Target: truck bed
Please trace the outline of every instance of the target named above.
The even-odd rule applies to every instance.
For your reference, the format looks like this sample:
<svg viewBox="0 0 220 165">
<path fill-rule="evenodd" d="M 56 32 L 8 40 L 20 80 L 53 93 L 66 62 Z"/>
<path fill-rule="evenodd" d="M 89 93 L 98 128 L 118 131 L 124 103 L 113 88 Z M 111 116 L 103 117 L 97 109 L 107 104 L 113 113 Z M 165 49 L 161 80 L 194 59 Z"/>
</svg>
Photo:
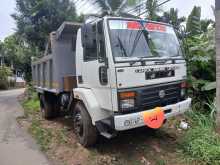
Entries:
<svg viewBox="0 0 220 165">
<path fill-rule="evenodd" d="M 49 41 L 45 52 L 43 57 L 39 59 L 32 62 L 32 71 L 33 83 L 36 88 L 40 91 L 45 91 L 43 90 L 49 91 L 54 93 L 67 92 L 71 91 L 76 85 L 76 67 L 75 60 L 76 40 L 77 32 L 81 25 L 80 23 L 68 22 L 64 22 L 57 31 L 51 33 L 49 37 Z"/>
</svg>

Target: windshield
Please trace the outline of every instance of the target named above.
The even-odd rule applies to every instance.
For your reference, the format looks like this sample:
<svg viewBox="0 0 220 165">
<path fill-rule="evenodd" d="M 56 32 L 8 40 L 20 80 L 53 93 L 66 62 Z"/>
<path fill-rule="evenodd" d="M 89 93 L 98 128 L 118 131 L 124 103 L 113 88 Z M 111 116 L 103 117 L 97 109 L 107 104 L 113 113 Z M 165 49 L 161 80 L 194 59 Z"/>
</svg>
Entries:
<svg viewBox="0 0 220 165">
<path fill-rule="evenodd" d="M 182 52 L 178 40 L 174 31 L 172 27 L 157 23 L 147 22 L 134 21 L 122 20 L 109 20 L 110 38 L 111 39 L 112 51 L 115 61 L 119 61 L 124 59 L 128 59 L 130 60 L 134 59 L 147 58 L 162 58 L 160 57 L 166 58 L 178 56 L 182 56 Z"/>
</svg>

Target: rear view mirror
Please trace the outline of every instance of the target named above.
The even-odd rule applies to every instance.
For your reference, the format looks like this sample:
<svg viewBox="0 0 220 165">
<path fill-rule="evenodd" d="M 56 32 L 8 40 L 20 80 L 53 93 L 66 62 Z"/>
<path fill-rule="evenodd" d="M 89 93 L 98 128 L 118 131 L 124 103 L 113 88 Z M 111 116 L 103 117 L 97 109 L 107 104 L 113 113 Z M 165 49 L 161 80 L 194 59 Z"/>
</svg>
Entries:
<svg viewBox="0 0 220 165">
<path fill-rule="evenodd" d="M 82 27 L 82 31 L 81 29 L 82 35 L 81 34 L 82 38 L 82 46 L 86 49 L 96 49 L 96 27 L 95 29 L 94 25 L 90 24 L 84 24 Z"/>
</svg>

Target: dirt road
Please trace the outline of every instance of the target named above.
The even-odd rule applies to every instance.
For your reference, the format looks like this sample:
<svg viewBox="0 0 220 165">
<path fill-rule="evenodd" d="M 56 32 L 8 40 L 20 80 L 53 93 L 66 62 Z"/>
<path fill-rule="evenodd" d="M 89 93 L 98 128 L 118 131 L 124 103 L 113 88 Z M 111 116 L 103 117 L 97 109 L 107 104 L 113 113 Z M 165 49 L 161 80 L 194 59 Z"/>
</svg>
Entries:
<svg viewBox="0 0 220 165">
<path fill-rule="evenodd" d="M 37 146 L 30 136 L 23 130 L 19 127 L 17 123 L 16 118 L 23 115 L 23 111 L 21 107 L 17 101 L 17 96 L 21 94 L 25 90 L 23 89 L 17 89 L 19 90 L 0 91 L 0 165 L 50 165 L 49 161 L 47 159 L 39 150 Z"/>
</svg>

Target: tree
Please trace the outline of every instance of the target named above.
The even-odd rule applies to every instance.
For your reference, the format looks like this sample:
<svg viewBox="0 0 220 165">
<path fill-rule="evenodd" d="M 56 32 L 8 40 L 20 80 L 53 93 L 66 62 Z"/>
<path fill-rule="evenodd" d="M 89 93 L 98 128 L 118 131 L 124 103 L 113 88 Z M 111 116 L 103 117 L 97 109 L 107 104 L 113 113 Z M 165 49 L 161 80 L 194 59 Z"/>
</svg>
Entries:
<svg viewBox="0 0 220 165">
<path fill-rule="evenodd" d="M 0 89 L 8 89 L 9 85 L 8 78 L 9 75 L 10 77 L 12 73 L 10 68 L 7 67 L 3 65 L 4 66 L 0 66 Z"/>
<path fill-rule="evenodd" d="M 165 21 L 164 22 L 172 24 L 174 27 L 179 27 L 181 23 L 185 21 L 187 19 L 184 17 L 179 17 L 178 14 L 178 9 L 170 8 L 170 10 L 166 12 L 163 13 L 163 16 L 161 21 Z"/>
<path fill-rule="evenodd" d="M 187 44 L 189 48 L 189 52 L 186 55 L 186 59 L 188 62 L 188 78 L 190 86 L 191 87 L 189 92 L 191 93 L 194 98 L 193 100 L 197 103 L 196 106 L 199 106 L 200 109 L 205 109 L 205 107 L 210 100 L 214 100 L 215 91 L 216 83 L 216 77 L 215 70 L 216 72 L 215 57 L 215 30 L 214 28 L 210 28 L 206 33 L 204 33 L 197 35 L 192 36 L 187 39 Z"/>
<path fill-rule="evenodd" d="M 17 12 L 11 16 L 15 19 L 15 20 L 17 24 L 17 33 L 24 38 L 26 43 L 30 44 L 32 46 L 37 46 L 40 50 L 44 50 L 45 44 L 47 40 L 47 37 L 49 33 L 55 30 L 65 21 L 73 21 L 77 20 L 74 3 L 72 1 L 68 0 L 16 0 Z"/>
<path fill-rule="evenodd" d="M 25 78 L 28 82 L 31 78 L 31 57 L 34 56 L 39 56 L 40 54 L 39 49 L 38 51 L 37 47 L 31 46 L 23 41 L 23 40 L 19 35 L 15 34 L 5 38 L 3 45 L 5 61 L 8 66 L 10 66 L 12 63 L 15 69 L 25 73 Z"/>
<path fill-rule="evenodd" d="M 159 16 L 158 15 L 159 12 L 161 12 L 161 8 L 158 7 L 159 2 L 157 1 L 159 0 L 147 0 L 146 3 L 146 9 L 147 13 L 146 11 L 147 15 L 146 18 L 152 20 L 156 21 L 157 20 Z"/>
<path fill-rule="evenodd" d="M 135 4 L 136 0 L 96 0 L 96 1 L 99 5 L 104 13 L 104 11 L 112 12 L 110 13 L 113 14 L 111 13 L 115 14 L 120 14 L 123 10 L 124 9 L 128 6 L 131 6 Z"/>
<path fill-rule="evenodd" d="M 201 21 L 200 23 L 201 15 L 201 7 L 194 6 L 194 7 L 191 13 L 188 18 L 186 28 L 186 30 L 192 34 L 193 35 L 195 35 L 201 33 Z"/>
<path fill-rule="evenodd" d="M 0 40 L 0 55 L 2 53 L 3 49 L 3 44 Z"/>
<path fill-rule="evenodd" d="M 220 1 L 218 0 L 216 0 L 216 13 L 215 11 L 216 19 L 216 75 L 217 87 L 216 94 L 217 110 L 216 122 L 218 129 L 219 133 L 220 131 Z"/>
</svg>

